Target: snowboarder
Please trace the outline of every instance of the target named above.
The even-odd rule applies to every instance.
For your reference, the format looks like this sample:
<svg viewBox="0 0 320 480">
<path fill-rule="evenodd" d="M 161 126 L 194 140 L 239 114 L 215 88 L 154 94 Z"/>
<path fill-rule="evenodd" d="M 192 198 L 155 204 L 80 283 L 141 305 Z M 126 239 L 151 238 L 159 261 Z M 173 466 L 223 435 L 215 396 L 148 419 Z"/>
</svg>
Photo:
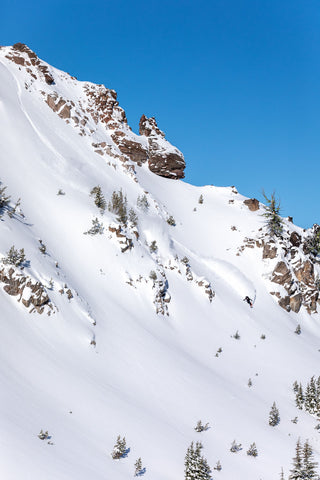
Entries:
<svg viewBox="0 0 320 480">
<path fill-rule="evenodd" d="M 250 308 L 253 308 L 253 303 L 249 296 L 247 296 L 242 300 L 245 301 L 250 305 Z"/>
</svg>

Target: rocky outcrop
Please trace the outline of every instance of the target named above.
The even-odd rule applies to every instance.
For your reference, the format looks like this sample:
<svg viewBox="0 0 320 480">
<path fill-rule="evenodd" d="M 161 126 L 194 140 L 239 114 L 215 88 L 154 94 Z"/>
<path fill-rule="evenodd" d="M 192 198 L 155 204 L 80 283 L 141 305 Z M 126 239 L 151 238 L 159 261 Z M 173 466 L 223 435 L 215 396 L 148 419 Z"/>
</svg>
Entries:
<svg viewBox="0 0 320 480">
<path fill-rule="evenodd" d="M 309 260 L 302 261 L 300 260 L 293 265 L 289 265 L 290 259 L 288 264 L 284 261 L 277 262 L 272 274 L 271 281 L 283 286 L 288 294 L 284 297 L 280 297 L 279 304 L 288 311 L 291 310 L 298 314 L 302 305 L 306 307 L 308 313 L 316 312 L 317 308 L 317 303 L 319 296 L 319 288 L 318 288 L 314 273 L 314 264 Z"/>
<path fill-rule="evenodd" d="M 270 258 L 268 259 L 273 259 L 276 257 L 277 253 L 277 248 L 274 243 L 275 242 L 266 243 L 262 242 L 264 243 L 263 252 L 262 258 L 265 259 Z"/>
<path fill-rule="evenodd" d="M 150 170 L 157 175 L 173 179 L 177 179 L 184 178 L 185 163 L 183 154 L 175 147 L 174 147 L 165 139 L 165 135 L 158 127 L 154 117 L 148 118 L 143 115 L 140 120 L 139 127 L 139 133 L 148 139 L 148 165 Z"/>
<path fill-rule="evenodd" d="M 248 199 L 243 202 L 249 209 L 251 211 L 255 211 L 259 210 L 259 201 L 257 199 L 253 198 L 252 199 Z"/>
<path fill-rule="evenodd" d="M 41 282 L 32 282 L 31 278 L 26 276 L 21 273 L 18 273 L 12 268 L 7 269 L 3 267 L 0 271 L 0 283 L 4 283 L 3 290 L 11 296 L 19 296 L 18 301 L 22 303 L 25 307 L 30 308 L 30 313 L 34 311 L 41 314 L 44 312 L 45 308 L 48 308 L 48 314 L 50 314 L 53 307 L 45 288 Z"/>
<path fill-rule="evenodd" d="M 174 179 L 184 178 L 185 161 L 182 153 L 165 139 L 165 135 L 158 127 L 154 117 L 148 118 L 144 115 L 140 119 L 140 135 L 134 134 L 128 124 L 124 109 L 120 107 L 115 90 L 109 89 L 102 85 L 96 85 L 85 82 L 79 85 L 84 95 L 71 99 L 61 97 L 54 89 L 43 86 L 40 90 L 48 106 L 64 120 L 78 130 L 80 136 L 92 136 L 101 125 L 107 130 L 107 139 L 99 138 L 98 144 L 106 143 L 106 148 L 97 148 L 96 153 L 103 156 L 107 155 L 120 161 L 124 169 L 134 175 L 134 167 L 129 160 L 140 166 L 146 162 L 151 172 L 164 177 Z M 48 85 L 54 85 L 54 79 L 49 67 L 30 49 L 24 44 L 18 43 L 8 49 L 7 58 L 17 64 L 19 68 L 24 67 L 30 75 L 30 82 L 25 82 L 25 88 L 31 91 L 34 80 L 41 79 Z M 76 83 L 76 79 L 68 74 L 60 73 L 58 79 L 65 79 Z M 101 128 L 98 136 L 101 137 Z M 39 90 L 37 83 L 35 88 Z M 96 144 L 97 140 L 91 143 Z"/>
<path fill-rule="evenodd" d="M 288 297 L 290 298 L 289 302 L 290 308 L 293 312 L 298 313 L 300 310 L 302 303 L 302 295 L 303 294 L 299 293 L 295 295 L 291 296 L 293 297 Z"/>
<path fill-rule="evenodd" d="M 54 84 L 54 79 L 52 75 L 49 71 L 48 66 L 38 58 L 36 54 L 26 45 L 22 43 L 17 43 L 13 45 L 11 53 L 6 56 L 9 59 L 18 65 L 25 66 L 28 73 L 36 79 L 37 75 L 36 74 L 31 67 L 35 67 L 35 71 L 37 72 L 40 77 L 42 76 L 47 84 L 50 85 Z"/>
<path fill-rule="evenodd" d="M 123 131 L 115 131 L 111 136 L 114 141 L 117 145 L 120 150 L 123 154 L 128 156 L 129 158 L 140 166 L 147 161 L 148 157 L 148 152 L 146 148 L 140 143 L 136 142 L 131 139 L 128 139 Z"/>
<path fill-rule="evenodd" d="M 289 240 L 291 244 L 295 247 L 299 247 L 301 243 L 301 235 L 300 235 L 295 231 L 293 231 L 290 236 Z"/>
</svg>

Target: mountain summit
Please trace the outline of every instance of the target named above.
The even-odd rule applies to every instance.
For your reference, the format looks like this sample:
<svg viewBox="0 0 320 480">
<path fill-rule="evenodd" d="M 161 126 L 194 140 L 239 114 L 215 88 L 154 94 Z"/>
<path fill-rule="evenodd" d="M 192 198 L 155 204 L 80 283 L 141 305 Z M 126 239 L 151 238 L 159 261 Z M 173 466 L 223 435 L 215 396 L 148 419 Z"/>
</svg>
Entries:
<svg viewBox="0 0 320 480">
<path fill-rule="evenodd" d="M 141 117 L 138 135 L 132 132 L 114 90 L 87 82 L 82 82 L 40 60 L 25 44 L 0 48 L 0 288 L 1 330 L 0 371 L 1 451 L 0 472 L 5 480 L 44 478 L 48 480 L 121 480 L 137 476 L 157 480 L 211 478 L 225 480 L 279 479 L 282 466 L 287 479 L 294 455 L 305 445 L 305 461 L 320 454 L 320 392 L 319 363 L 320 319 L 319 310 L 320 226 L 306 230 L 294 225 L 291 218 L 281 218 L 275 198 L 266 199 L 266 205 L 241 195 L 235 187 L 195 187 L 182 181 L 185 165 L 182 153 L 165 139 L 154 118 Z"/>
</svg>

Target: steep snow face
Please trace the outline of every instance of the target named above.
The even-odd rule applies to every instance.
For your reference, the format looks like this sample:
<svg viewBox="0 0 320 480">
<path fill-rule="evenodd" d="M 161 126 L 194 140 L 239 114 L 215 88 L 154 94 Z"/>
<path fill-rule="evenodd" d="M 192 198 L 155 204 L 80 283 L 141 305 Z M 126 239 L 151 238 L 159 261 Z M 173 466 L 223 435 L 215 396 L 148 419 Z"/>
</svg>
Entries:
<svg viewBox="0 0 320 480">
<path fill-rule="evenodd" d="M 203 452 L 212 468 L 219 459 L 223 470 L 214 473 L 214 479 L 275 479 L 283 467 L 288 474 L 297 439 L 309 439 L 319 461 L 320 445 L 316 417 L 296 408 L 292 385 L 295 380 L 305 385 L 312 375 L 318 375 L 320 330 L 317 298 L 312 309 L 303 287 L 314 289 L 319 268 L 318 259 L 303 252 L 303 242 L 309 233 L 284 220 L 284 239 L 273 244 L 266 234 L 262 205 L 252 213 L 234 187 L 197 187 L 152 174 L 145 161 L 132 161 L 114 140 L 113 131 L 121 131 L 149 155 L 149 138 L 163 138 L 151 121 L 145 122 L 155 133 L 138 136 L 129 131 L 123 110 L 114 103 L 111 120 L 100 119 L 101 109 L 88 93 L 103 90 L 106 117 L 111 102 L 116 101 L 111 90 L 75 79 L 41 61 L 47 70 L 7 58 L 14 55 L 14 49 L 4 46 L 0 51 L 0 82 L 1 186 L 9 198 L 0 211 L 0 258 L 6 260 L 9 248 L 23 249 L 26 257 L 19 266 L 0 263 L 0 297 L 2 328 L 2 347 L 0 351 L 1 411 L 1 454 L 0 471 L 5 480 L 31 479 L 43 476 L 48 480 L 124 479 L 133 476 L 135 459 L 142 457 L 146 478 L 157 480 L 183 478 L 185 454 L 192 440 L 203 442 Z M 126 457 L 116 461 L 110 456 L 118 435 L 125 436 L 129 450 Z M 273 282 L 279 262 L 284 262 L 292 277 L 290 283 Z M 274 400 L 280 412 L 280 424 L 272 428 L 268 423 L 269 412 Z M 298 313 L 289 309 L 290 299 L 301 291 L 305 298 Z M 253 458 L 245 454 L 251 443 L 256 442 L 259 457 Z M 305 262 L 310 262 L 313 276 L 305 278 L 300 271 Z M 193 429 L 199 419 L 211 427 L 200 434 Z M 117 206 L 121 194 L 130 220 L 121 222 L 126 215 Z M 234 439 L 244 447 L 237 453 L 229 452 Z M 301 239 L 294 248 L 290 240 L 294 231 Z M 50 437 L 43 441 L 37 436 L 42 428 Z M 252 309 L 243 299 L 248 295 L 255 302 Z M 278 301 L 288 296 L 289 303 L 281 308 Z M 19 51 L 19 58 L 30 59 L 28 53 Z M 101 188 L 102 199 L 97 197 L 97 185 Z M 294 333 L 299 323 L 302 331 L 300 335 Z M 116 130 L 105 126 L 117 122 Z M 104 208 L 103 199 L 111 206 Z"/>
</svg>

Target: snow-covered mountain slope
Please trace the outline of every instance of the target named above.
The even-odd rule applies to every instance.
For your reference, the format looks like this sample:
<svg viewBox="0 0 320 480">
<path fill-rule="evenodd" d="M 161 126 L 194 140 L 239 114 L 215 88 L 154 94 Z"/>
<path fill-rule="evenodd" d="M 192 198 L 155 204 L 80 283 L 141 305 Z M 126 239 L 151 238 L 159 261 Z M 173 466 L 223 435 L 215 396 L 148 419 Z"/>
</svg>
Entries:
<svg viewBox="0 0 320 480">
<path fill-rule="evenodd" d="M 222 471 L 213 470 L 213 479 L 270 480 L 278 477 L 282 466 L 288 475 L 297 439 L 309 439 L 317 459 L 320 455 L 320 437 L 315 416 L 296 408 L 292 385 L 295 380 L 305 385 L 312 375 L 319 375 L 320 325 L 317 276 L 320 271 L 318 259 L 305 251 L 306 240 L 310 234 L 284 219 L 284 238 L 272 241 L 266 232 L 263 205 L 248 201 L 233 187 L 196 187 L 174 179 L 183 177 L 183 154 L 167 142 L 153 119 L 141 118 L 139 136 L 132 132 L 112 90 L 75 79 L 41 61 L 24 45 L 0 48 L 0 189 L 7 186 L 1 197 L 11 196 L 0 211 L 0 292 L 2 345 L 0 352 L 1 409 L 0 434 L 0 474 L 7 480 L 43 478 L 47 480 L 127 479 L 133 477 L 136 458 L 142 457 L 146 480 L 174 480 L 184 477 L 184 458 L 191 441 L 202 441 L 203 452 L 212 469 L 220 459 Z M 116 461 L 110 456 L 118 435 L 125 436 L 130 450 L 125 458 Z M 7 253 L 13 245 L 27 256 L 19 267 L 6 263 Z M 280 412 L 280 423 L 273 427 L 268 424 L 269 412 L 274 400 Z M 247 448 L 255 441 L 260 454 L 255 458 L 246 455 Z M 211 426 L 207 431 L 196 433 L 194 427 L 199 419 Z M 125 196 L 129 221 L 118 221 L 126 213 L 117 207 Z M 229 451 L 233 440 L 242 443 L 243 449 L 236 454 Z M 38 438 L 39 429 L 48 430 L 51 439 L 42 441 Z M 243 299 L 247 296 L 255 300 L 252 310 Z M 302 334 L 294 334 L 299 323 Z M 111 207 L 104 208 L 103 197 Z"/>
</svg>

